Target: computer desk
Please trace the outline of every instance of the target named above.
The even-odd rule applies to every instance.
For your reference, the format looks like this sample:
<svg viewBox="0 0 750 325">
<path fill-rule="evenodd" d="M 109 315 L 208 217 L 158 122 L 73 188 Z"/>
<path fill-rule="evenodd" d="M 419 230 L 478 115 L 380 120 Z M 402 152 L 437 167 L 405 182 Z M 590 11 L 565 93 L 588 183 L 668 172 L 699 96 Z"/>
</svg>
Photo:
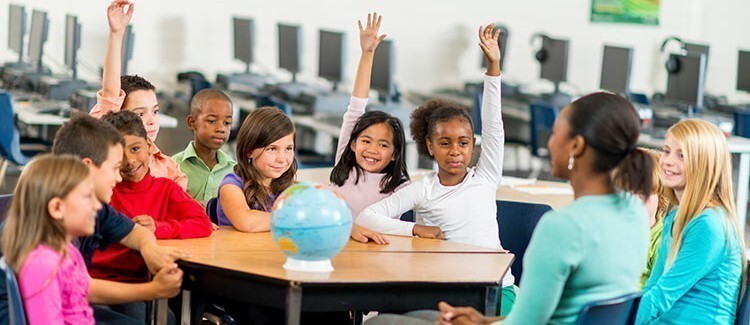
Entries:
<svg viewBox="0 0 750 325">
<path fill-rule="evenodd" d="M 315 273 L 290 271 L 283 268 L 286 257 L 277 247 L 270 233 L 241 233 L 226 226 L 207 238 L 182 240 L 163 240 L 158 244 L 169 247 L 177 247 L 192 252 L 192 257 L 178 262 L 184 273 L 183 284 L 182 324 L 189 324 L 192 315 L 190 294 L 197 293 L 286 310 L 286 324 L 299 324 L 302 312 L 369 310 L 404 311 L 422 309 L 435 309 L 440 300 L 456 305 L 472 306 L 490 315 L 495 314 L 498 285 L 514 260 L 514 255 L 503 251 L 439 240 L 388 236 L 391 245 L 381 246 L 350 241 L 344 249 L 331 260 L 335 271 L 328 273 Z M 166 321 L 166 301 L 158 302 L 158 324 Z"/>
</svg>

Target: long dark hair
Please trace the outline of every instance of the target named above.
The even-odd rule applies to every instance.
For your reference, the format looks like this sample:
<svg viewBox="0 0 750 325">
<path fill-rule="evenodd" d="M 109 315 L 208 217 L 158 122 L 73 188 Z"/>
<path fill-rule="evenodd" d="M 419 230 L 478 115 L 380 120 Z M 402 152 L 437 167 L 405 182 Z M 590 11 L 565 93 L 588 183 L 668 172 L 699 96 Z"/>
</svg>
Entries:
<svg viewBox="0 0 750 325">
<path fill-rule="evenodd" d="M 391 193 L 402 184 L 410 179 L 407 170 L 405 158 L 405 152 L 406 142 L 403 127 L 399 119 L 387 113 L 380 111 L 371 111 L 362 115 L 357 121 L 352 131 L 351 136 L 344 151 L 336 165 L 333 169 L 330 177 L 330 181 L 338 186 L 342 186 L 348 178 L 352 169 L 356 170 L 356 175 L 355 184 L 357 184 L 361 175 L 364 170 L 356 162 L 355 152 L 350 148 L 364 130 L 375 124 L 384 123 L 391 127 L 393 132 L 394 160 L 389 163 L 382 171 L 385 175 L 382 179 L 380 185 L 381 189 L 380 193 L 386 194 Z"/>
<path fill-rule="evenodd" d="M 597 92 L 580 98 L 570 104 L 571 112 L 569 119 L 571 137 L 579 135 L 583 137 L 587 146 L 593 149 L 596 153 L 594 168 L 596 172 L 610 172 L 617 167 L 613 182 L 622 190 L 639 194 L 647 197 L 651 194 L 653 161 L 643 150 L 637 150 L 636 146 L 640 132 L 640 121 L 636 110 L 628 100 L 620 96 L 604 92 Z"/>
<path fill-rule="evenodd" d="M 264 210 L 271 205 L 271 195 L 277 196 L 294 183 L 297 169 L 296 156 L 289 169 L 278 178 L 273 180 L 268 189 L 261 184 L 261 175 L 247 159 L 247 155 L 255 149 L 263 148 L 288 135 L 296 133 L 291 119 L 276 107 L 262 107 L 255 110 L 247 116 L 239 130 L 236 150 L 237 164 L 234 168 L 234 172 L 243 180 L 243 189 L 248 206 L 253 209 L 259 207 Z"/>
<path fill-rule="evenodd" d="M 470 126 L 473 135 L 473 123 L 467 108 L 455 103 L 439 100 L 429 100 L 413 111 L 411 117 L 410 129 L 412 137 L 417 145 L 418 152 L 423 155 L 433 159 L 429 152 L 427 145 L 427 139 L 433 134 L 435 127 L 438 123 L 456 119 L 465 121 Z"/>
</svg>

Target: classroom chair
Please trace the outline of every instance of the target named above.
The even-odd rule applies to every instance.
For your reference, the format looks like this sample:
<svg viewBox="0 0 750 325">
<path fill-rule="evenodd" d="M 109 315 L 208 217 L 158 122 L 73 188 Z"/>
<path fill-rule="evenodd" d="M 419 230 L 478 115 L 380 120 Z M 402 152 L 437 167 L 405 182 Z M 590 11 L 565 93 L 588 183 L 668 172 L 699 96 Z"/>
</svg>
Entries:
<svg viewBox="0 0 750 325">
<path fill-rule="evenodd" d="M 214 197 L 207 202 L 206 207 L 206 212 L 212 222 L 217 225 L 219 224 L 218 217 L 217 204 L 218 206 L 218 198 Z"/>
<path fill-rule="evenodd" d="M 211 88 L 212 86 L 210 82 L 203 77 L 199 76 L 194 76 L 190 78 L 190 88 L 191 90 L 190 99 L 192 102 L 192 98 L 200 91 L 204 89 Z"/>
<path fill-rule="evenodd" d="M 34 139 L 21 138 L 20 133 L 15 124 L 15 116 L 11 94 L 6 91 L 0 90 L 0 121 L 4 121 L 0 126 L 0 183 L 2 185 L 9 163 L 19 166 L 23 166 L 29 162 L 33 156 L 41 152 L 48 151 L 46 144 L 42 140 Z"/>
<path fill-rule="evenodd" d="M 610 299 L 595 301 L 584 305 L 579 315 L 577 325 L 597 325 L 601 324 L 624 325 L 634 323 L 641 295 L 641 293 L 637 292 Z"/>
<path fill-rule="evenodd" d="M 750 277 L 749 275 L 746 284 L 746 288 L 744 293 L 741 298 L 736 317 L 735 321 L 735 325 L 745 325 L 750 324 Z M 749 268 L 747 272 L 750 273 L 750 268 Z"/>
<path fill-rule="evenodd" d="M 26 317 L 24 309 L 23 302 L 16 277 L 12 269 L 8 266 L 4 257 L 0 258 L 0 272 L 5 273 L 5 281 L 3 281 L 7 290 L 5 290 L 7 304 L 7 313 L 9 320 L 9 324 L 26 325 Z M 0 309 L 6 307 L 2 304 L 0 304 Z M 3 310 L 0 310 L 0 314 L 3 314 Z"/>
<path fill-rule="evenodd" d="M 3 194 L 5 195 L 0 195 L 0 223 L 4 223 L 5 219 L 7 218 L 7 214 L 8 214 L 11 202 L 12 202 L 13 194 Z"/>
<path fill-rule="evenodd" d="M 503 248 L 509 251 L 515 255 L 515 259 L 511 267 L 511 271 L 515 278 L 515 284 L 519 286 L 523 270 L 523 258 L 533 232 L 538 222 L 545 213 L 553 209 L 548 205 L 520 202 L 496 200 L 497 210 L 497 220 L 499 231 L 499 235 Z"/>
<path fill-rule="evenodd" d="M 741 137 L 750 138 L 750 110 L 738 110 L 740 109 L 734 111 L 733 115 L 734 117 L 734 134 Z"/>
<path fill-rule="evenodd" d="M 540 101 L 535 101 L 530 104 L 530 150 L 533 157 L 545 159 L 545 164 L 549 154 L 547 147 L 547 142 L 551 134 L 554 122 L 559 112 L 558 108 L 548 103 Z M 539 168 L 534 167 L 529 178 L 536 178 L 541 171 Z"/>
</svg>

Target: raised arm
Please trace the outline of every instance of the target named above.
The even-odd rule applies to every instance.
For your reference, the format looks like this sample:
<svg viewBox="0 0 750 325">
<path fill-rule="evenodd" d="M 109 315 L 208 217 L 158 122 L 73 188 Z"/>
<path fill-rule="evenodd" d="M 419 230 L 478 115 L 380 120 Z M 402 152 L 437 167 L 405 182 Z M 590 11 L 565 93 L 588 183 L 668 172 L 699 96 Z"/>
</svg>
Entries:
<svg viewBox="0 0 750 325">
<path fill-rule="evenodd" d="M 487 73 L 484 77 L 483 97 L 481 105 L 482 132 L 481 153 L 477 167 L 477 175 L 498 186 L 501 182 L 504 154 L 504 130 L 501 109 L 500 51 L 497 41 L 500 31 L 492 32 L 494 25 L 491 24 L 479 29 L 480 46 L 488 61 Z"/>
<path fill-rule="evenodd" d="M 120 78 L 121 74 L 122 58 L 122 44 L 125 30 L 129 23 L 134 10 L 134 4 L 126 0 L 116 0 L 111 3 L 107 9 L 107 16 L 110 33 L 108 39 L 102 79 L 102 89 L 97 94 L 97 104 L 90 110 L 90 115 L 99 118 L 105 114 L 112 111 L 119 111 L 124 101 L 125 95 L 121 88 Z"/>
<path fill-rule="evenodd" d="M 335 161 L 338 163 L 350 139 L 352 129 L 361 115 L 364 114 L 369 95 L 374 53 L 378 45 L 386 36 L 385 34 L 378 36 L 378 32 L 382 21 L 382 16 L 378 16 L 378 13 L 368 14 L 367 25 L 363 27 L 361 21 L 358 21 L 360 40 L 360 44 L 362 52 L 360 59 L 349 106 L 344 116 L 342 127 L 340 133 Z"/>
</svg>

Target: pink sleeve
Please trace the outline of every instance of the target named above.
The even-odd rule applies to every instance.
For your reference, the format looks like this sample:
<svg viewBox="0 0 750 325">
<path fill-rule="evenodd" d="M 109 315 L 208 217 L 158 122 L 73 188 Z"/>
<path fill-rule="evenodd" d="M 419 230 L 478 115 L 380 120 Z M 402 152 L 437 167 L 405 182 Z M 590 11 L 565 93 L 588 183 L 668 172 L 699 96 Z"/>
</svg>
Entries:
<svg viewBox="0 0 750 325">
<path fill-rule="evenodd" d="M 62 256 L 45 247 L 38 247 L 30 253 L 20 270 L 18 279 L 21 293 L 24 301 L 24 306 L 28 320 L 28 324 L 32 325 L 37 324 L 62 324 L 64 320 L 62 309 L 62 301 L 60 284 L 57 279 L 56 274 Z"/>
<path fill-rule="evenodd" d="M 124 102 L 125 96 L 125 92 L 122 90 L 120 90 L 120 94 L 116 97 L 103 97 L 102 90 L 97 92 L 97 102 L 95 106 L 90 110 L 90 115 L 96 118 L 99 118 L 107 113 L 112 112 L 116 112 L 120 110 Z"/>
<path fill-rule="evenodd" d="M 368 102 L 368 98 L 360 98 L 352 96 L 346 112 L 343 117 L 343 121 L 338 141 L 338 145 L 335 160 L 337 164 L 349 142 L 353 128 L 360 116 L 361 116 L 365 113 L 365 109 Z"/>
<path fill-rule="evenodd" d="M 151 176 L 156 177 L 161 177 L 170 179 L 177 183 L 183 191 L 186 191 L 188 180 L 187 175 L 182 172 L 178 163 L 172 158 L 166 155 L 153 145 L 150 163 Z"/>
</svg>

